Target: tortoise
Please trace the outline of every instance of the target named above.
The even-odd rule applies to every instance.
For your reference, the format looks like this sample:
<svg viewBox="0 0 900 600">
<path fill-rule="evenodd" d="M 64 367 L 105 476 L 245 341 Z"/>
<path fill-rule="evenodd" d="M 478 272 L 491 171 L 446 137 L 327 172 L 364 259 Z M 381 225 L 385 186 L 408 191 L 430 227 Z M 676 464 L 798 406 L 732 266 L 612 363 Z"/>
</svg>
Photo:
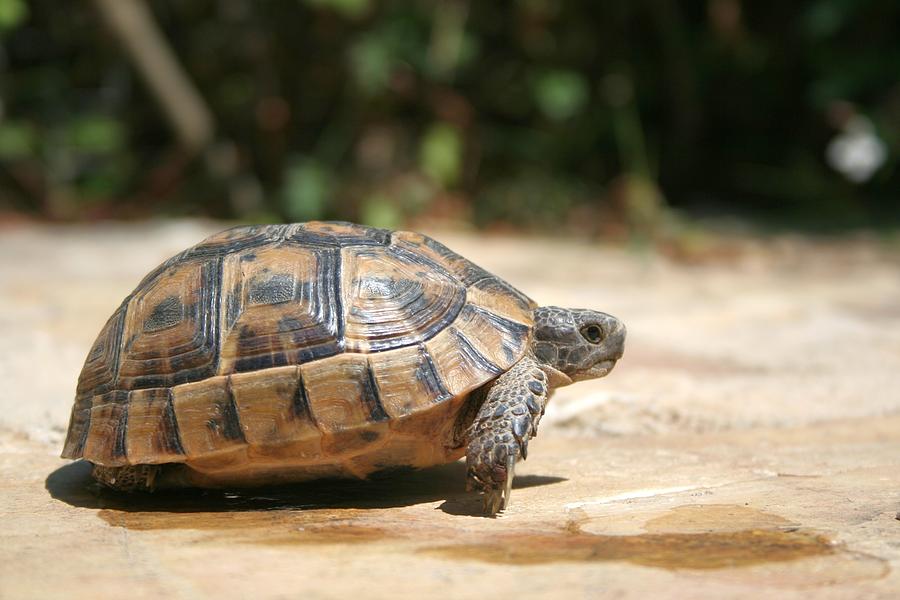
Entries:
<svg viewBox="0 0 900 600">
<path fill-rule="evenodd" d="M 120 491 L 147 491 L 167 487 L 221 487 L 267 485 L 330 477 L 359 477 L 398 467 L 422 468 L 466 458 L 468 489 L 483 493 L 485 514 L 493 515 L 507 506 L 516 460 L 525 458 L 552 389 L 580 380 L 605 376 L 622 355 L 626 328 L 614 316 L 590 310 L 540 307 L 516 288 L 425 235 L 338 222 L 312 222 L 296 224 L 243 226 L 223 231 L 172 257 L 147 275 L 109 318 L 89 352 L 79 379 L 62 457 L 92 462 L 94 479 Z"/>
</svg>

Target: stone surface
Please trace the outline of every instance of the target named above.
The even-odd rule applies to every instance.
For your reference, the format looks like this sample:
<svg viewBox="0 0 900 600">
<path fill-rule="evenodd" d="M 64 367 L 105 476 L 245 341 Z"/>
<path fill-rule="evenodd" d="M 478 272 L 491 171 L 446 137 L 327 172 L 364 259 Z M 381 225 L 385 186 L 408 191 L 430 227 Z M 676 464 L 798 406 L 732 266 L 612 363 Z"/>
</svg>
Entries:
<svg viewBox="0 0 900 600">
<path fill-rule="evenodd" d="M 92 487 L 83 464 L 57 459 L 82 358 L 103 322 L 148 269 L 223 225 L 196 221 L 86 227 L 24 227 L 0 229 L 0 474 L 0 598 L 169 598 L 416 597 L 482 597 L 497 592 L 517 597 L 758 597 L 765 592 L 784 597 L 893 598 L 900 586 L 900 257 L 871 241 L 813 242 L 801 239 L 737 240 L 690 263 L 620 248 L 561 241 L 430 232 L 451 247 L 514 283 L 542 303 L 598 308 L 619 316 L 630 327 L 626 356 L 609 378 L 565 388 L 554 398 L 517 479 L 509 511 L 494 520 L 477 517 L 479 500 L 463 492 L 464 467 L 460 464 L 362 482 L 325 482 L 291 488 L 232 492 L 188 492 L 125 500 Z"/>
</svg>

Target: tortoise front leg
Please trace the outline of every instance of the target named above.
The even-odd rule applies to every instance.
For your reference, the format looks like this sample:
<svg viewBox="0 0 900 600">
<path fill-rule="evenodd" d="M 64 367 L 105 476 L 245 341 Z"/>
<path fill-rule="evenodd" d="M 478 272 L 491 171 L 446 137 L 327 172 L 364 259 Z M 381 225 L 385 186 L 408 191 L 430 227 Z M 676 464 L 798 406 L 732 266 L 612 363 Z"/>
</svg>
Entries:
<svg viewBox="0 0 900 600">
<path fill-rule="evenodd" d="M 467 461 L 467 490 L 476 489 L 484 495 L 484 513 L 488 516 L 493 516 L 508 505 L 516 460 L 520 457 L 526 458 L 528 441 L 535 435 L 548 395 L 547 377 L 533 357 L 526 356 L 500 377 L 492 384 L 482 405 L 468 432 Z"/>
</svg>

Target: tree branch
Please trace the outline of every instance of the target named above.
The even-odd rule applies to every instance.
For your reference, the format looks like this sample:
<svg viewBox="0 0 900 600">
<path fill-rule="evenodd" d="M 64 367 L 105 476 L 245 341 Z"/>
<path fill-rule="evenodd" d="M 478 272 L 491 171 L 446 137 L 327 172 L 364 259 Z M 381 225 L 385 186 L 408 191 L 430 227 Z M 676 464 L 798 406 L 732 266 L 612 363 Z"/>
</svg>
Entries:
<svg viewBox="0 0 900 600">
<path fill-rule="evenodd" d="M 183 150 L 192 156 L 202 151 L 212 139 L 214 134 L 214 120 L 201 95 L 182 68 L 143 0 L 94 0 L 99 11 L 158 101 Z"/>
</svg>

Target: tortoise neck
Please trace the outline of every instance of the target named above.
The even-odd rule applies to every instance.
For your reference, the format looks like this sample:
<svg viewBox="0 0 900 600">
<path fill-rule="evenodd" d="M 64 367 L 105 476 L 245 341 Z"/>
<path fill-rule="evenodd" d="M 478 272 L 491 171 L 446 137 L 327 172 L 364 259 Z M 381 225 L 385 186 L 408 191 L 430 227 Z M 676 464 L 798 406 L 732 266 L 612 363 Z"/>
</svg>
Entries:
<svg viewBox="0 0 900 600">
<path fill-rule="evenodd" d="M 568 375 L 551 365 L 537 357 L 534 352 L 533 343 L 531 348 L 528 353 L 527 356 L 534 360 L 542 371 L 547 375 L 549 387 L 553 389 L 569 385 L 574 382 Z"/>
</svg>

